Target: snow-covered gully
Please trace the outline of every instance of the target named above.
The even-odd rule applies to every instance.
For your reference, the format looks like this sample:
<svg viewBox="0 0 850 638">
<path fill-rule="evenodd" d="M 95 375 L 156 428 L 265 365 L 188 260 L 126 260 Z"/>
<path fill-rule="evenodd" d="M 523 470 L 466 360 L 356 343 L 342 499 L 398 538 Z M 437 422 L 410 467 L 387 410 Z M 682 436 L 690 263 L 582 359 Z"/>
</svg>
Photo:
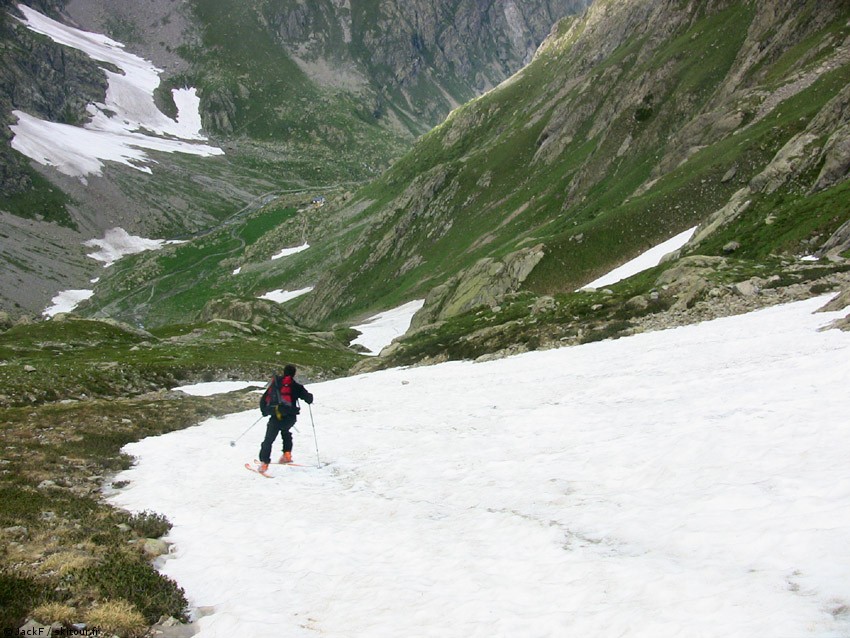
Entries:
<svg viewBox="0 0 850 638">
<path fill-rule="evenodd" d="M 826 301 L 821 298 L 694 326 L 478 364 L 464 362 L 382 372 L 307 386 L 316 396 L 313 412 L 324 467 L 272 467 L 273 481 L 245 471 L 242 464 L 256 456 L 262 426 L 230 445 L 259 415 L 258 411 L 236 414 L 127 446 L 139 463 L 119 477 L 132 483 L 110 497 L 117 506 L 163 512 L 173 523 L 173 551 L 160 568 L 184 587 L 192 605 L 213 610 L 198 621 L 201 638 L 272 635 L 282 636 L 599 637 L 834 638 L 850 635 L 850 480 L 847 389 L 850 385 L 850 333 L 818 330 L 837 315 L 812 313 Z M 309 412 L 304 411 L 296 438 L 296 458 L 306 464 L 316 460 Z"/>
</svg>

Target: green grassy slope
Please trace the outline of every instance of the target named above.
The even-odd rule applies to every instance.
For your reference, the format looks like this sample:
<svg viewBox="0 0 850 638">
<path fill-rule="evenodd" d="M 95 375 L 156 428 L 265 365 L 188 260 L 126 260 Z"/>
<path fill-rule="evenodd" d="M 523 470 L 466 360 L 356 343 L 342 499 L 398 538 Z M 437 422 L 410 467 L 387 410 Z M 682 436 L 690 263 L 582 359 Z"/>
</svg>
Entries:
<svg viewBox="0 0 850 638">
<path fill-rule="evenodd" d="M 848 83 L 850 68 L 838 59 L 829 71 L 818 66 L 835 55 L 846 36 L 850 9 L 839 3 L 798 5 L 776 15 L 771 25 L 770 9 L 755 3 L 667 3 L 653 15 L 645 2 L 612 7 L 601 28 L 591 12 L 586 23 L 565 23 L 526 69 L 497 89 L 454 111 L 445 123 L 432 131 L 380 178 L 357 194 L 365 230 L 351 253 L 297 310 L 304 319 L 336 321 L 427 294 L 433 287 L 483 257 L 501 257 L 519 248 L 542 243 L 546 254 L 523 286 L 539 295 L 569 291 L 665 239 L 704 220 L 767 166 L 786 142 L 808 129 Z M 797 224 L 813 175 L 805 185 L 786 186 L 757 208 L 788 205 L 793 228 L 780 243 L 775 229 L 752 237 L 761 253 L 796 249 L 810 234 L 812 224 Z M 813 72 L 818 77 L 757 121 L 758 108 L 766 95 Z M 846 213 L 820 215 L 816 231 L 829 234 L 846 218 Z M 832 205 L 844 206 L 844 189 L 832 193 Z"/>
<path fill-rule="evenodd" d="M 455 111 L 383 175 L 353 196 L 333 196 L 321 211 L 308 207 L 310 190 L 294 196 L 294 208 L 278 201 L 179 247 L 135 257 L 119 264 L 99 286 L 87 312 L 111 314 L 149 326 L 198 317 L 205 306 L 217 298 L 253 298 L 276 287 L 292 290 L 315 285 L 314 292 L 284 305 L 304 325 L 327 325 L 348 321 L 420 296 L 485 257 L 500 259 L 522 247 L 543 245 L 545 255 L 522 286 L 536 295 L 566 293 L 665 239 L 708 218 L 771 163 L 785 144 L 803 134 L 827 137 L 843 123 L 841 113 L 820 125 L 848 83 L 850 67 L 840 62 L 820 70 L 848 35 L 846 8 L 821 9 L 814 21 L 804 7 L 769 22 L 755 3 L 731 3 L 711 10 L 697 2 L 654 21 L 624 9 L 612 18 L 619 42 L 603 30 L 586 35 L 586 23 L 567 19 L 541 49 L 533 63 L 509 82 Z M 766 256 L 776 252 L 807 252 L 812 236 L 829 236 L 846 218 L 846 188 L 837 183 L 821 193 L 810 193 L 818 164 L 769 194 L 750 193 L 751 206 L 743 215 L 698 248 L 700 253 L 719 254 L 730 240 L 742 244 L 741 256 Z M 783 97 L 765 118 L 758 109 L 767 95 L 811 75 L 802 89 Z M 272 253 L 309 241 L 311 249 L 283 260 L 269 262 Z M 754 48 L 766 51 L 761 57 L 749 54 Z M 769 214 L 778 222 L 760 223 Z M 596 54 L 604 44 L 607 56 Z"/>
</svg>

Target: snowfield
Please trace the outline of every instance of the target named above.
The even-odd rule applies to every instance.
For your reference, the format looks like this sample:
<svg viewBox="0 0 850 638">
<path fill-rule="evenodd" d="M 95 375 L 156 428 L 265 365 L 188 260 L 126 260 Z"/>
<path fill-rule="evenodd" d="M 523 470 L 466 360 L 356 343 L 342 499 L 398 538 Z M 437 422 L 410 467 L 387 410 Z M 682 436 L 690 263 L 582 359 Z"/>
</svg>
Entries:
<svg viewBox="0 0 850 638">
<path fill-rule="evenodd" d="M 204 156 L 223 155 L 222 149 L 199 143 L 206 139 L 201 130 L 200 101 L 195 88 L 189 87 L 171 90 L 178 113 L 175 120 L 160 112 L 154 101 L 154 92 L 159 85 L 161 71 L 149 62 L 124 50 L 124 45 L 101 34 L 82 31 L 56 21 L 25 5 L 17 4 L 24 18 L 16 18 L 34 32 L 47 36 L 56 43 L 82 51 L 94 60 L 105 63 L 103 69 L 108 81 L 108 87 L 104 103 L 88 104 L 87 110 L 92 119 L 82 127 L 45 121 L 18 110 L 12 111 L 19 121 L 10 127 L 13 134 L 12 147 L 38 163 L 55 167 L 61 173 L 78 178 L 85 184 L 89 174 L 101 175 L 105 160 L 117 162 L 146 173 L 152 172 L 148 164 L 153 162 L 146 150 Z M 119 69 L 119 73 L 112 71 L 113 66 Z"/>
<path fill-rule="evenodd" d="M 116 506 L 160 511 L 171 519 L 173 551 L 160 568 L 184 587 L 193 607 L 209 606 L 212 612 L 198 620 L 200 638 L 243 636 L 419 637 L 836 638 L 850 636 L 850 445 L 847 390 L 850 385 L 850 333 L 818 330 L 840 313 L 811 314 L 827 300 L 821 298 L 693 326 L 478 364 L 465 362 L 387 371 L 307 386 L 317 397 L 312 409 L 322 465 L 317 468 L 310 411 L 303 409 L 295 442 L 295 458 L 307 467 L 272 466 L 273 480 L 246 471 L 241 465 L 256 456 L 264 425 L 258 422 L 233 448 L 228 444 L 256 421 L 260 411 L 243 412 L 126 446 L 139 463 L 118 477 L 131 485 L 109 497 Z"/>
<path fill-rule="evenodd" d="M 294 247 L 285 248 L 270 258 L 272 260 L 276 260 L 288 256 L 302 252 L 310 247 L 308 243 L 304 243 L 304 244 Z"/>
</svg>

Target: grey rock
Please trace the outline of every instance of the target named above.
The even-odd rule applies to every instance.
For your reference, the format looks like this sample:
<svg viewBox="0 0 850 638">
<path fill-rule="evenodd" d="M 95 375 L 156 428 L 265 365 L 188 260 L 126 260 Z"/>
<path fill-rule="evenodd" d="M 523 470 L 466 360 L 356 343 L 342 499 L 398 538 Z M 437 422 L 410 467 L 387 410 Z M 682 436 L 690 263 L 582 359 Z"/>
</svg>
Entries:
<svg viewBox="0 0 850 638">
<path fill-rule="evenodd" d="M 721 179 L 721 183 L 726 183 L 734 179 L 737 174 L 737 166 L 732 166 L 724 175 Z"/>
<path fill-rule="evenodd" d="M 542 246 L 538 245 L 511 253 L 499 261 L 488 258 L 481 260 L 445 284 L 435 288 L 427 295 L 423 307 L 414 317 L 411 323 L 411 329 L 416 329 L 464 312 L 481 305 L 497 306 L 499 302 L 506 294 L 516 291 L 544 255 Z"/>
<path fill-rule="evenodd" d="M 849 306 L 850 306 L 850 287 L 847 287 L 829 302 L 819 309 L 817 312 L 835 312 L 840 311 Z"/>
<path fill-rule="evenodd" d="M 837 229 L 815 254 L 820 257 L 826 256 L 829 257 L 837 256 L 849 250 L 850 250 L 850 219 Z"/>
<path fill-rule="evenodd" d="M 739 282 L 733 285 L 733 290 L 738 294 L 744 297 L 749 297 L 757 295 L 760 293 L 760 286 L 753 280 L 746 280 L 748 281 Z"/>
<path fill-rule="evenodd" d="M 148 538 L 143 540 L 142 545 L 142 551 L 147 555 L 151 557 L 156 557 L 169 554 L 169 544 L 165 541 L 161 539 L 152 539 Z"/>
<path fill-rule="evenodd" d="M 544 296 L 537 299 L 531 307 L 531 314 L 538 314 L 552 310 L 557 306 L 554 298 L 550 296 Z"/>
<path fill-rule="evenodd" d="M 845 317 L 831 322 L 827 325 L 820 328 L 819 331 L 822 332 L 829 330 L 836 329 L 847 332 L 850 332 L 850 315 Z"/>
</svg>

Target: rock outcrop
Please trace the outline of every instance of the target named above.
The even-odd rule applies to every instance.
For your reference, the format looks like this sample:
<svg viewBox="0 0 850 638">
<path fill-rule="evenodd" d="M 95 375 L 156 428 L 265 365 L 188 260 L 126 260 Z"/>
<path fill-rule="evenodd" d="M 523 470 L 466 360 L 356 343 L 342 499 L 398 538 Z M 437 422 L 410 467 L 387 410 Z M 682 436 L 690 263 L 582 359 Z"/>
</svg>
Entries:
<svg viewBox="0 0 850 638">
<path fill-rule="evenodd" d="M 80 52 L 56 47 L 44 37 L 34 34 L 16 20 L 9 11 L 13 9 L 3 4 L 0 8 L 0 61 L 0 149 L 0 197 L 6 198 L 28 192 L 32 186 L 31 173 L 21 155 L 11 149 L 9 144 L 12 138 L 9 126 L 18 122 L 13 110 L 19 110 L 50 121 L 72 124 L 88 119 L 86 107 L 91 102 L 103 100 L 107 85 L 105 75 L 90 58 Z"/>
<path fill-rule="evenodd" d="M 447 282 L 436 287 L 426 297 L 424 306 L 414 317 L 411 323 L 411 329 L 416 329 L 462 313 L 478 306 L 485 305 L 496 306 L 506 294 L 517 291 L 530 273 L 543 256 L 543 246 L 537 245 L 513 253 L 500 260 L 489 258 L 483 259 Z"/>
</svg>

